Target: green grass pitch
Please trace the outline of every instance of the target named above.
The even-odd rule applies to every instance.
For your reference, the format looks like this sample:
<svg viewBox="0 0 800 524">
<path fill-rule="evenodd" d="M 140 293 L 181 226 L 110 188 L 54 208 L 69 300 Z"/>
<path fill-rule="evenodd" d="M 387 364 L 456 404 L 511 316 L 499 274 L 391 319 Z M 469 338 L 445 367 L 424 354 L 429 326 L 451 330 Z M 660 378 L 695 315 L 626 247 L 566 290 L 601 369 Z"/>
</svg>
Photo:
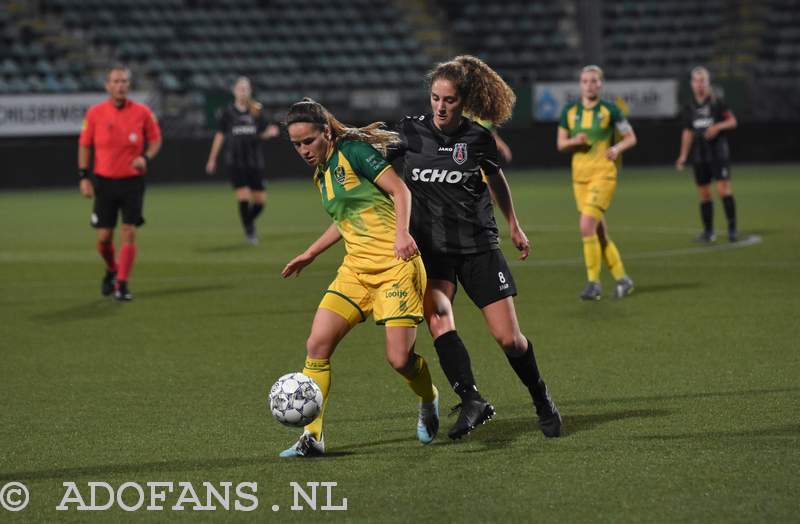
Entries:
<svg viewBox="0 0 800 524">
<path fill-rule="evenodd" d="M 415 399 L 383 359 L 383 331 L 368 320 L 348 336 L 333 359 L 333 389 L 325 425 L 329 457 L 303 461 L 276 457 L 299 434 L 272 421 L 265 407 L 267 389 L 279 375 L 302 368 L 305 340 L 320 294 L 333 276 L 344 248 L 335 245 L 297 279 L 281 280 L 279 270 L 329 224 L 307 174 L 270 185 L 268 207 L 260 220 L 261 246 L 245 245 L 228 186 L 150 186 L 146 199 L 147 225 L 140 231 L 137 263 L 130 283 L 137 300 L 121 305 L 98 294 L 102 267 L 88 223 L 91 205 L 75 189 L 0 193 L 0 484 L 22 481 L 31 492 L 30 506 L 16 514 L 0 509 L 0 521 L 221 521 L 340 520 L 392 522 L 429 521 L 535 521 L 786 522 L 796 520 L 800 506 L 800 321 L 800 249 L 799 166 L 736 166 L 734 182 L 743 236 L 758 235 L 735 247 L 724 240 L 724 216 L 717 200 L 716 221 L 721 240 L 712 248 L 691 243 L 700 223 L 691 175 L 666 169 L 625 169 L 608 216 L 610 229 L 638 289 L 628 300 L 581 303 L 577 297 L 585 279 L 570 180 L 566 171 L 508 172 L 516 207 L 534 248 L 530 260 L 511 264 L 520 293 L 516 302 L 523 331 L 535 342 L 540 366 L 565 419 L 566 437 L 546 441 L 536 428 L 529 399 L 464 293 L 456 297 L 457 326 L 470 349 L 479 386 L 498 408 L 497 418 L 460 443 L 450 443 L 444 434 L 454 419 L 443 418 L 443 434 L 429 447 L 415 441 Z M 117 508 L 104 513 L 55 511 L 67 482 L 105 481 L 117 487 L 125 481 L 258 482 L 257 511 L 126 513 Z M 348 498 L 348 512 L 292 511 L 291 482 L 336 481 L 334 502 Z M 456 401 L 440 369 L 427 331 L 422 329 L 417 343 L 443 393 L 443 412 Z M 506 237 L 506 255 L 516 258 Z M 606 295 L 612 282 L 604 272 Z"/>
</svg>

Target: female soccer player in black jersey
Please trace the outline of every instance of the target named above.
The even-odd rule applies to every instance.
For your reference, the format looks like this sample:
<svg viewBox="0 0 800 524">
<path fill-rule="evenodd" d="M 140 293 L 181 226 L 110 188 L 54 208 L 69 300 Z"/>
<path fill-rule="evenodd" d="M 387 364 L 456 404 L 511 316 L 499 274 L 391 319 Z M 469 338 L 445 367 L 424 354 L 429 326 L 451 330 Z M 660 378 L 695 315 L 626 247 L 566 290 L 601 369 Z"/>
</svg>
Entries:
<svg viewBox="0 0 800 524">
<path fill-rule="evenodd" d="M 713 223 L 713 204 L 710 187 L 712 179 L 716 181 L 717 191 L 722 201 L 728 224 L 728 238 L 732 243 L 738 240 L 735 202 L 731 186 L 730 175 L 729 149 L 726 134 L 737 126 L 736 118 L 723 101 L 713 93 L 710 82 L 710 74 L 705 67 L 695 67 L 691 74 L 692 99 L 684 109 L 684 128 L 682 132 L 680 153 L 675 166 L 681 171 L 690 156 L 693 164 L 695 179 L 700 199 L 701 218 L 704 229 L 696 239 L 701 242 L 712 243 L 715 239 Z"/>
<path fill-rule="evenodd" d="M 520 330 L 512 298 L 517 292 L 513 278 L 499 246 L 498 230 L 493 213 L 492 195 L 509 224 L 513 244 L 525 260 L 529 252 L 529 242 L 517 220 L 507 182 L 498 164 L 497 146 L 490 131 L 464 116 L 464 112 L 500 125 L 510 118 L 515 98 L 513 92 L 500 76 L 482 61 L 472 56 L 460 56 L 439 65 L 428 75 L 432 113 L 405 118 L 400 125 L 401 145 L 389 154 L 390 158 L 404 157 L 404 178 L 412 194 L 411 232 L 417 243 L 427 271 L 427 287 L 424 299 L 424 314 L 445 374 L 461 400 L 459 418 L 448 434 L 453 439 L 460 438 L 495 415 L 495 408 L 479 394 L 472 372 L 469 355 L 456 330 L 452 305 L 459 281 L 475 305 L 482 311 L 490 331 L 505 353 L 512 367 L 531 394 L 543 433 L 550 438 L 561 434 L 561 417 L 538 370 L 532 344 Z"/>
<path fill-rule="evenodd" d="M 227 142 L 224 160 L 236 193 L 240 217 L 248 241 L 253 244 L 258 244 L 255 227 L 255 220 L 264 208 L 266 195 L 263 179 L 264 162 L 261 150 L 260 140 L 273 138 L 280 133 L 277 125 L 268 123 L 263 113 L 261 104 L 253 99 L 250 81 L 245 77 L 240 77 L 233 86 L 234 102 L 220 113 L 218 121 L 218 129 L 214 137 L 206 168 L 207 174 L 213 174 L 217 167 L 217 159 L 224 142 Z"/>
</svg>

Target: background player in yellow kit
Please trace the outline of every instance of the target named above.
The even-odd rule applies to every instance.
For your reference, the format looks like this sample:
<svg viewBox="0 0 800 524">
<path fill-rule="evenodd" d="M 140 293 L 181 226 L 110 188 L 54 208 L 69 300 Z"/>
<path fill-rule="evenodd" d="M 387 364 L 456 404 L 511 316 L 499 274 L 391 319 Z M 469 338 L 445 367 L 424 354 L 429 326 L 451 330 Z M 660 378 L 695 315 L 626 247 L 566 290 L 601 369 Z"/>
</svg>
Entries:
<svg viewBox="0 0 800 524">
<path fill-rule="evenodd" d="M 633 292 L 634 283 L 626 274 L 618 249 L 608 234 L 608 228 L 604 215 L 609 206 L 617 184 L 618 165 L 621 153 L 636 144 L 636 137 L 632 128 L 618 106 L 599 97 L 603 80 L 603 72 L 597 65 L 589 65 L 582 69 L 580 75 L 580 100 L 565 106 L 562 111 L 557 136 L 558 151 L 572 151 L 572 178 L 577 207 L 580 214 L 580 225 L 588 282 L 579 297 L 584 300 L 599 300 L 601 296 L 600 273 L 601 259 L 605 262 L 616 281 L 614 297 L 621 298 Z M 615 131 L 622 135 L 619 142 L 612 144 Z"/>
<path fill-rule="evenodd" d="M 416 243 L 409 232 L 411 195 L 404 183 L 378 150 L 398 140 L 398 134 L 381 129 L 378 123 L 359 129 L 344 126 L 320 104 L 306 98 L 290 107 L 286 121 L 290 139 L 299 155 L 315 169 L 313 179 L 321 194 L 323 206 L 334 222 L 305 252 L 291 260 L 282 271 L 283 278 L 299 273 L 320 254 L 344 237 L 346 254 L 334 280 L 326 291 L 316 313 L 307 343 L 307 357 L 303 373 L 315 380 L 321 389 L 327 404 L 331 378 L 330 359 L 337 345 L 352 328 L 372 313 L 377 324 L 386 326 L 386 359 L 406 380 L 420 401 L 417 437 L 423 444 L 431 443 L 438 431 L 438 393 L 432 383 L 428 367 L 423 357 L 414 352 L 417 325 L 423 320 L 423 299 L 426 276 Z M 319 455 L 325 452 L 322 428 L 324 407 L 319 417 L 305 428 L 304 433 L 294 445 L 281 453 L 283 457 Z"/>
</svg>

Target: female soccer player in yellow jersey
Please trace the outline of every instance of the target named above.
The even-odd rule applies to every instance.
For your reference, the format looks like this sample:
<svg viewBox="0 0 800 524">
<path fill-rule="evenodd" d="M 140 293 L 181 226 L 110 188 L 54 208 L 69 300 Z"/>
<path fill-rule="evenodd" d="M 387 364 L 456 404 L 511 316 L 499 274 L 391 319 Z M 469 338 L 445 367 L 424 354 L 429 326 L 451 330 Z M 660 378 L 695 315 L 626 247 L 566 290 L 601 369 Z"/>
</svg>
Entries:
<svg viewBox="0 0 800 524">
<path fill-rule="evenodd" d="M 609 206 L 617 184 L 618 165 L 621 153 L 635 145 L 636 139 L 633 129 L 618 106 L 599 97 L 603 81 L 603 72 L 597 65 L 589 65 L 582 69 L 580 75 L 580 100 L 565 106 L 562 111 L 557 136 L 558 151 L 572 151 L 572 171 L 573 187 L 580 218 L 580 226 L 588 283 L 579 296 L 584 300 L 599 300 L 601 296 L 600 273 L 602 259 L 608 267 L 616 281 L 614 297 L 621 298 L 631 293 L 634 287 L 633 281 L 627 276 L 618 249 L 608 234 L 608 228 L 604 215 Z M 621 140 L 613 145 L 615 130 L 621 135 Z"/>
<path fill-rule="evenodd" d="M 307 357 L 303 373 L 315 380 L 322 390 L 324 398 L 323 410 L 317 419 L 308 425 L 298 441 L 279 455 L 286 457 L 302 457 L 324 453 L 323 416 L 331 381 L 331 357 L 337 345 L 352 328 L 372 313 L 377 324 L 385 326 L 385 348 L 387 360 L 405 379 L 420 401 L 416 436 L 424 444 L 431 443 L 438 431 L 438 393 L 432 382 L 426 360 L 414 352 L 417 326 L 423 319 L 423 299 L 426 274 L 416 244 L 409 231 L 411 197 L 408 189 L 379 151 L 398 140 L 398 134 L 381 129 L 379 122 L 363 128 L 346 127 L 321 105 L 308 98 L 290 107 L 286 120 L 290 140 L 302 159 L 315 169 L 313 180 L 320 192 L 323 206 L 333 219 L 333 224 L 301 254 L 289 261 L 281 273 L 283 277 L 297 275 L 321 253 L 344 237 L 346 253 L 336 277 L 325 292 L 317 310 L 306 345 Z"/>
</svg>

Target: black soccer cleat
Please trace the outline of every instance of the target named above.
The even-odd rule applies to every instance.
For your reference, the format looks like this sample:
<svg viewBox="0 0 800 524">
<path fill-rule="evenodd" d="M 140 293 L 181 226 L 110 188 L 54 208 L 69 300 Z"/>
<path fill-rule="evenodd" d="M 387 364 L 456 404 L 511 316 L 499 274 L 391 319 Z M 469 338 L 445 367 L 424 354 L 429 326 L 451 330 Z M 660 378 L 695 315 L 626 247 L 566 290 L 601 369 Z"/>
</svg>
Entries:
<svg viewBox="0 0 800 524">
<path fill-rule="evenodd" d="M 737 230 L 735 229 L 729 229 L 728 232 L 728 238 L 730 242 L 734 243 L 738 241 L 739 239 L 739 235 Z"/>
<path fill-rule="evenodd" d="M 457 420 L 453 427 L 448 431 L 449 438 L 455 440 L 467 435 L 479 425 L 488 422 L 496 413 L 494 406 L 482 398 L 471 400 L 466 400 L 453 408 L 450 414 L 454 414 L 458 410 L 459 415 Z"/>
<path fill-rule="evenodd" d="M 602 290 L 600 282 L 589 281 L 585 287 L 582 291 L 579 296 L 580 299 L 586 301 L 593 301 L 600 300 L 602 295 Z"/>
<path fill-rule="evenodd" d="M 132 301 L 134 297 L 128 288 L 126 281 L 118 281 L 117 284 L 116 289 L 114 293 L 114 297 L 119 301 Z"/>
<path fill-rule="evenodd" d="M 101 292 L 103 296 L 107 296 L 111 295 L 114 291 L 116 282 L 116 272 L 112 271 L 107 271 L 102 281 L 101 286 Z"/>
<path fill-rule="evenodd" d="M 552 438 L 560 437 L 562 429 L 562 419 L 558 409 L 549 394 L 549 390 L 543 380 L 540 379 L 531 392 L 536 413 L 538 417 L 538 424 L 545 437 Z"/>
</svg>

